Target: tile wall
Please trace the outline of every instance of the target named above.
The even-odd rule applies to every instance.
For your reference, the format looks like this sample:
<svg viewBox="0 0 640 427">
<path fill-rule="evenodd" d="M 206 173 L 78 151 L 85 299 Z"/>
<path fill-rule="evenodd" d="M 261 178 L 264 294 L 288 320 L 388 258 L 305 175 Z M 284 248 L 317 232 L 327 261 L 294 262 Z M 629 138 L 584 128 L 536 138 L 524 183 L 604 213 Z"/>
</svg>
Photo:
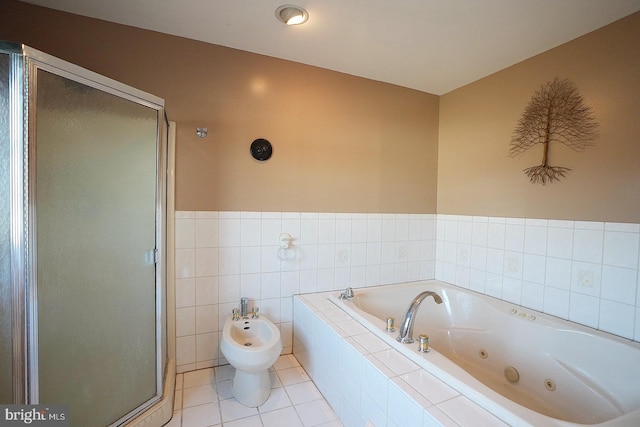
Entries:
<svg viewBox="0 0 640 427">
<path fill-rule="evenodd" d="M 640 224 L 634 224 L 444 215 L 259 212 L 200 212 L 178 211 L 176 215 L 176 316 L 178 373 L 226 363 L 218 347 L 219 335 L 225 318 L 244 295 L 281 328 L 285 355 L 292 351 L 292 295 L 435 278 L 640 342 L 640 277 L 638 273 L 640 252 Z M 282 251 L 279 245 L 282 232 L 292 235 L 292 248 Z"/>
<path fill-rule="evenodd" d="M 638 274 L 640 247 L 640 224 L 634 224 L 486 217 L 437 215 L 436 274 L 437 279 L 627 338 L 640 341 L 640 279 Z"/>
<path fill-rule="evenodd" d="M 226 317 L 238 305 L 241 297 L 250 297 L 250 307 L 255 305 L 281 329 L 283 341 L 283 353 L 290 353 L 292 345 L 292 294 L 343 289 L 347 287 L 363 287 L 433 278 L 435 265 L 436 215 L 386 214 L 237 212 L 200 212 L 178 211 L 175 216 L 177 372 L 184 372 L 226 363 L 218 348 L 219 335 Z M 282 250 L 279 245 L 281 233 L 287 233 L 293 237 L 291 249 Z"/>
</svg>

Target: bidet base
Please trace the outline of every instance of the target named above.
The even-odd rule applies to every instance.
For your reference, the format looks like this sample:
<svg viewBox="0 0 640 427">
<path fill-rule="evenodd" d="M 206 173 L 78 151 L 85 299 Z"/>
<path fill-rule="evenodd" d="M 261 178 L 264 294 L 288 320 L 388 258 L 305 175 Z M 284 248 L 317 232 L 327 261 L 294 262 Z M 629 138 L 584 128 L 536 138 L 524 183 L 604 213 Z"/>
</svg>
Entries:
<svg viewBox="0 0 640 427">
<path fill-rule="evenodd" d="M 271 391 L 271 379 L 268 370 L 263 371 L 259 373 L 250 373 L 236 369 L 235 374 L 231 381 L 231 388 L 233 396 L 242 404 L 249 407 L 257 407 L 265 403 L 269 396 Z"/>
</svg>

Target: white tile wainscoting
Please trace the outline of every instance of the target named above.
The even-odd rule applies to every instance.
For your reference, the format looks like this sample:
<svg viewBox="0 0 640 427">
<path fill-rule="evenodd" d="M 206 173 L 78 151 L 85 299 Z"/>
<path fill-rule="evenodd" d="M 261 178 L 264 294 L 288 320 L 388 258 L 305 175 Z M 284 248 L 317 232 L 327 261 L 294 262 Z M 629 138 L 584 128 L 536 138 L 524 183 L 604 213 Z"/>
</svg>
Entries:
<svg viewBox="0 0 640 427">
<path fill-rule="evenodd" d="M 640 295 L 639 289 L 640 225 L 636 224 L 423 214 L 380 214 L 260 212 L 201 212 L 177 211 L 176 216 L 176 289 L 177 371 L 182 372 L 226 364 L 217 344 L 224 320 L 244 295 L 280 327 L 283 338 L 283 355 L 292 351 L 292 295 L 397 283 L 434 278 L 637 341 L 640 337 Z M 289 233 L 293 238 L 293 249 L 278 259 L 280 233 Z"/>
<path fill-rule="evenodd" d="M 224 320 L 239 303 L 241 297 L 249 297 L 251 307 L 255 305 L 280 328 L 283 340 L 283 354 L 292 352 L 292 296 L 296 294 L 396 283 L 433 278 L 435 263 L 436 215 L 416 214 L 285 213 L 263 212 L 198 212 L 178 211 L 175 216 L 177 372 L 183 372 L 226 364 L 217 344 Z M 278 255 L 281 232 L 293 236 L 292 249 Z"/>
</svg>

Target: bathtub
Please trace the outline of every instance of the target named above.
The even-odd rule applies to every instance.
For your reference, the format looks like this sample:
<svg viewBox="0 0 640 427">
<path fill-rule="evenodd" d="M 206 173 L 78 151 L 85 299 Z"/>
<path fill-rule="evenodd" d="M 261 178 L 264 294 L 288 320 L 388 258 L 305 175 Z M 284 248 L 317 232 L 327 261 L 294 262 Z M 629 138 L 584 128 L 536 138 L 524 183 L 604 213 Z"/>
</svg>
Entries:
<svg viewBox="0 0 640 427">
<path fill-rule="evenodd" d="M 640 426 L 640 345 L 634 342 L 438 281 L 432 280 L 354 290 L 354 299 L 340 301 L 338 292 L 330 295 L 330 300 L 376 335 L 423 368 L 509 425 L 558 426 L 596 425 L 609 426 Z M 387 318 L 394 317 L 397 330 L 406 310 L 415 296 L 425 290 L 434 291 L 442 297 L 442 304 L 436 304 L 431 296 L 423 301 L 415 317 L 413 336 L 416 342 L 411 344 L 401 344 L 396 341 L 397 332 L 386 332 Z M 429 334 L 431 351 L 423 354 L 417 351 L 418 334 Z"/>
</svg>

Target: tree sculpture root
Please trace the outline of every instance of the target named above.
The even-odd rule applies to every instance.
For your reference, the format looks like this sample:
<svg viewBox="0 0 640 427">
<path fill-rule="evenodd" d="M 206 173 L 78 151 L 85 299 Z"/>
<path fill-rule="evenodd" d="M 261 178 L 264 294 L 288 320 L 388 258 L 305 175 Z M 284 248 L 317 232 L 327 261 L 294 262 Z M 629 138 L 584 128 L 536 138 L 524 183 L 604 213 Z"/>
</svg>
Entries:
<svg viewBox="0 0 640 427">
<path fill-rule="evenodd" d="M 560 178 L 564 178 L 567 172 L 569 172 L 571 169 L 563 167 L 557 167 L 551 166 L 540 165 L 528 168 L 523 170 L 529 178 L 532 183 L 545 185 L 545 184 L 560 180 Z"/>
</svg>

